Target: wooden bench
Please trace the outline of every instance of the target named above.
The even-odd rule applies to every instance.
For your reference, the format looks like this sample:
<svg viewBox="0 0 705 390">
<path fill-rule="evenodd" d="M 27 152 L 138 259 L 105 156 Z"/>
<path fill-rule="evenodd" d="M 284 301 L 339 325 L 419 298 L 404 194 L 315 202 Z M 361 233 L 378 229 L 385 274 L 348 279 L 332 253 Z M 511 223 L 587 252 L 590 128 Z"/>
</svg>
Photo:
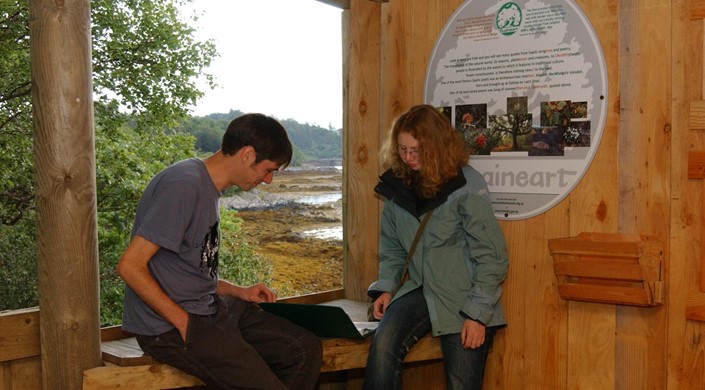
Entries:
<svg viewBox="0 0 705 390">
<path fill-rule="evenodd" d="M 199 379 L 167 365 L 159 363 L 141 350 L 134 337 L 125 337 L 120 329 L 118 327 L 105 331 L 101 347 L 104 366 L 84 371 L 83 389 L 105 389 L 130 388 L 155 389 L 185 387 L 204 385 Z M 361 340 L 332 338 L 322 339 L 323 353 L 322 373 L 355 369 L 365 367 L 371 336 Z M 439 341 L 428 335 L 418 341 L 406 357 L 405 362 L 418 362 L 438 360 L 442 358 Z M 327 302 L 341 306 L 355 321 L 362 321 L 366 316 L 366 303 L 343 299 Z"/>
</svg>

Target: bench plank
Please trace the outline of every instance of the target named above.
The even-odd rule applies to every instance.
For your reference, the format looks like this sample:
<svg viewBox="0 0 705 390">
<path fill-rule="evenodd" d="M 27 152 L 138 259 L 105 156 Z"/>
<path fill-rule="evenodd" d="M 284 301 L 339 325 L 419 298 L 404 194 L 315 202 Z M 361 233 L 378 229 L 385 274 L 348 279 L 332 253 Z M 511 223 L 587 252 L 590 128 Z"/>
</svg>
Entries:
<svg viewBox="0 0 705 390">
<path fill-rule="evenodd" d="M 155 364 L 153 365 L 146 365 L 125 367 L 115 366 L 106 366 L 94 368 L 84 371 L 83 380 L 83 390 L 130 389 L 161 389 L 185 387 L 202 386 L 205 384 L 197 378 L 165 364 Z"/>
<path fill-rule="evenodd" d="M 172 367 L 159 363 L 142 351 L 134 337 L 117 338 L 113 329 L 110 337 L 105 337 L 101 344 L 102 358 L 107 365 L 84 371 L 84 389 L 110 389 L 139 387 L 153 389 L 182 387 L 202 385 L 201 381 Z M 366 366 L 367 356 L 372 337 L 368 337 L 362 340 L 333 338 L 321 340 L 323 348 L 323 361 L 321 373 L 363 368 Z M 441 360 L 442 356 L 439 339 L 427 335 L 417 342 L 405 358 L 405 363 Z M 367 303 L 343 299 L 339 299 L 324 304 L 342 306 L 354 321 L 365 321 Z"/>
<path fill-rule="evenodd" d="M 361 368 L 366 366 L 368 351 L 372 338 L 368 337 L 363 340 L 341 339 L 326 339 L 322 340 L 323 350 L 323 363 L 321 368 L 321 372 L 330 372 Z M 404 363 L 438 360 L 442 359 L 442 355 L 439 339 L 426 335 L 417 342 L 407 355 L 404 361 Z"/>
<path fill-rule="evenodd" d="M 147 355 L 142 351 L 137 342 L 135 337 L 125 338 L 126 339 L 113 340 L 101 343 L 102 360 L 120 366 L 133 366 L 157 364 L 157 363 L 151 356 Z"/>
<path fill-rule="evenodd" d="M 362 340 L 344 339 L 322 339 L 323 353 L 323 361 L 321 372 L 339 371 L 365 367 L 371 338 L 371 337 Z M 159 365 L 159 363 L 140 349 L 135 337 L 109 341 L 101 344 L 102 357 L 104 361 L 123 367 L 127 367 L 147 365 Z M 428 335 L 418 341 L 406 357 L 405 362 L 429 361 L 442 358 L 439 341 Z"/>
</svg>

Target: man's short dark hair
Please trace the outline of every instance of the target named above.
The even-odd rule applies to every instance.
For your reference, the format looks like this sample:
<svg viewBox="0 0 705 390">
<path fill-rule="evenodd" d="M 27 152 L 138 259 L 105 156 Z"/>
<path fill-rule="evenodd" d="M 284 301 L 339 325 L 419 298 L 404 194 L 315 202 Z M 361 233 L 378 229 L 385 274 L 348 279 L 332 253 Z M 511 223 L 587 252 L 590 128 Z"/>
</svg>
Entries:
<svg viewBox="0 0 705 390">
<path fill-rule="evenodd" d="M 246 146 L 252 146 L 256 152 L 256 157 L 255 164 L 263 160 L 269 160 L 278 164 L 282 168 L 286 167 L 290 163 L 292 156 L 292 145 L 283 126 L 275 119 L 265 115 L 257 113 L 250 113 L 239 116 L 231 121 L 223 137 L 221 145 L 221 151 L 227 155 L 233 155 L 242 148 Z"/>
</svg>

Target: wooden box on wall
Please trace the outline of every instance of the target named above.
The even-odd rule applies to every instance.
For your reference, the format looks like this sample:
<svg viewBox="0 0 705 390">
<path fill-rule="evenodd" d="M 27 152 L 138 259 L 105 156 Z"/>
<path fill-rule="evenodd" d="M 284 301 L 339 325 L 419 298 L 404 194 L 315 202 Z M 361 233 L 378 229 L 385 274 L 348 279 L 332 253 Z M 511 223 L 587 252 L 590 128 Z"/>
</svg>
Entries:
<svg viewBox="0 0 705 390">
<path fill-rule="evenodd" d="M 662 262 L 662 243 L 652 236 L 599 233 L 582 233 L 575 237 L 548 239 L 549 249 L 554 261 L 554 271 L 558 281 L 558 292 L 563 299 L 637 306 L 659 306 L 663 300 Z"/>
</svg>

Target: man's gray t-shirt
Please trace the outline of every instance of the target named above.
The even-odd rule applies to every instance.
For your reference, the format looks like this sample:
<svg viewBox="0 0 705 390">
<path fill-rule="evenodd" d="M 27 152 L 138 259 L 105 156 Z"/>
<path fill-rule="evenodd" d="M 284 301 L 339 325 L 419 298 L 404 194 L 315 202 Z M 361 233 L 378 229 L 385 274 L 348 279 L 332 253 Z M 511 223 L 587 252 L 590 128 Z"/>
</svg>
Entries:
<svg viewBox="0 0 705 390">
<path fill-rule="evenodd" d="M 147 186 L 138 204 L 132 234 L 144 238 L 160 247 L 148 264 L 149 271 L 167 295 L 189 313 L 204 315 L 213 314 L 216 309 L 214 302 L 218 278 L 219 220 L 219 203 L 220 194 L 207 171 L 205 165 L 200 159 L 192 158 L 170 166 L 155 176 Z M 129 332 L 142 335 L 157 335 L 173 329 L 173 325 L 165 320 L 147 305 L 126 285 L 123 312 L 123 329 Z"/>
</svg>

